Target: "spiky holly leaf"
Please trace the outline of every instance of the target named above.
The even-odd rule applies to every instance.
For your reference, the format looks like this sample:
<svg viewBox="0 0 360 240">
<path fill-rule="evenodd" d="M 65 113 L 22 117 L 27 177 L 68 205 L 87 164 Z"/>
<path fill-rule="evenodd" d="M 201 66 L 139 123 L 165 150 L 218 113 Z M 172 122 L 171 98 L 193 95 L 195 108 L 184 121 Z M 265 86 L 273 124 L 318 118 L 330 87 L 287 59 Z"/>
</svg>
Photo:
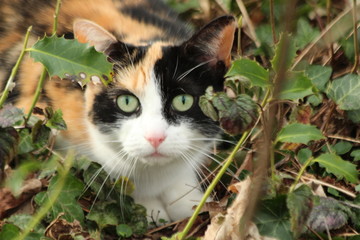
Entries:
<svg viewBox="0 0 360 240">
<path fill-rule="evenodd" d="M 226 77 L 233 77 L 242 76 L 248 79 L 249 79 L 250 82 L 252 86 L 266 87 L 270 84 L 269 81 L 269 72 L 258 63 L 255 61 L 248 59 L 244 58 L 236 60 L 232 64 L 232 65 L 226 75 Z"/>
<path fill-rule="evenodd" d="M 46 36 L 42 39 L 36 42 L 34 46 L 28 49 L 30 55 L 35 61 L 40 62 L 45 66 L 50 76 L 57 76 L 61 78 L 66 78 L 77 82 L 83 86 L 91 81 L 95 83 L 102 83 L 106 85 L 111 81 L 112 68 L 112 64 L 108 62 L 104 54 L 96 51 L 95 48 L 87 44 L 81 43 L 74 39 L 70 40 L 63 37 L 58 37 L 54 35 L 50 37 Z"/>
<path fill-rule="evenodd" d="M 359 181 L 358 174 L 359 176 L 359 174 L 356 168 L 356 165 L 344 160 L 339 156 L 335 154 L 326 153 L 321 155 L 313 160 L 314 161 L 319 163 L 322 167 L 326 168 L 326 171 L 333 174 L 339 179 L 345 178 L 348 181 L 352 183 L 358 183 Z"/>
<path fill-rule="evenodd" d="M 276 142 L 285 142 L 300 143 L 307 144 L 309 141 L 316 140 L 324 139 L 325 138 L 319 129 L 312 125 L 302 124 L 298 123 L 294 123 L 286 126 L 282 129 L 279 132 L 277 137 Z"/>
</svg>

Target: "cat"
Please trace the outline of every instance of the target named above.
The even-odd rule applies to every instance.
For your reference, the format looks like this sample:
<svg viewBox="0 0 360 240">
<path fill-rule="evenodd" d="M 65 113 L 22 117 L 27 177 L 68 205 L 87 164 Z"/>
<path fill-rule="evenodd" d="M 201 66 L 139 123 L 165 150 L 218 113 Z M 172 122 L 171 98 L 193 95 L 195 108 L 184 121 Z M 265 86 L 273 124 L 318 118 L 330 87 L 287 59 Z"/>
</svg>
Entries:
<svg viewBox="0 0 360 240">
<path fill-rule="evenodd" d="M 114 65 L 114 77 L 112 83 L 107 87 L 100 84 L 90 83 L 83 89 L 71 81 L 54 77 L 46 82 L 37 106 L 43 108 L 50 106 L 55 109 L 61 109 L 68 128 L 60 134 L 59 141 L 74 147 L 102 165 L 109 175 L 115 178 L 126 175 L 135 183 L 134 200 L 147 208 L 147 214 L 153 218 L 171 221 L 182 219 L 191 215 L 193 206 L 198 204 L 203 195 L 197 177 L 198 172 L 221 130 L 216 123 L 204 115 L 199 106 L 199 97 L 204 94 L 207 87 L 212 85 L 215 91 L 223 90 L 224 76 L 230 64 L 232 47 L 236 25 L 234 17 L 224 16 L 214 20 L 195 33 L 179 20 L 176 14 L 161 1 L 149 0 L 63 0 L 59 16 L 57 34 L 93 45 L 97 51 L 104 52 Z M 29 46 L 45 33 L 51 35 L 55 1 L 22 0 L 0 0 L 0 80 L 3 87 L 18 56 L 27 26 L 34 25 Z M 21 108 L 28 110 L 42 69 L 41 64 L 35 62 L 27 56 L 23 61 L 15 80 L 16 86 L 8 100 Z"/>
</svg>

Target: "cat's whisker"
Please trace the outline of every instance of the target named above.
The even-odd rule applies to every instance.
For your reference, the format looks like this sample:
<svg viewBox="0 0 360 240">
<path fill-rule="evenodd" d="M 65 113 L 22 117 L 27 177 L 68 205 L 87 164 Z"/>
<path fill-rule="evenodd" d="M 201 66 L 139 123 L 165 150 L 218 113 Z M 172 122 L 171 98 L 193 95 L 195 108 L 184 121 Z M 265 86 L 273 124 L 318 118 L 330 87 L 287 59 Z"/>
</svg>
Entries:
<svg viewBox="0 0 360 240">
<path fill-rule="evenodd" d="M 210 141 L 218 142 L 222 142 L 232 144 L 232 145 L 236 145 L 236 142 L 228 140 L 221 139 L 217 138 L 190 138 L 187 140 L 194 141 L 207 141 L 212 142 Z"/>
<path fill-rule="evenodd" d="M 176 80 L 177 81 L 181 81 L 183 79 L 189 74 L 196 69 L 214 60 L 212 59 L 201 63 L 190 69 L 181 74 Z"/>
<path fill-rule="evenodd" d="M 196 148 L 193 146 L 189 146 L 189 149 L 191 149 L 209 158 L 221 166 L 223 166 L 224 163 L 218 160 L 209 154 L 203 151 L 204 149 L 198 147 Z M 227 169 L 227 172 L 235 179 L 240 180 L 231 169 Z M 220 157 L 223 161 L 225 159 L 221 157 Z"/>
<path fill-rule="evenodd" d="M 175 68 L 172 78 L 173 80 L 177 72 L 178 66 L 178 59 L 179 61 L 178 57 L 177 55 Z"/>
</svg>

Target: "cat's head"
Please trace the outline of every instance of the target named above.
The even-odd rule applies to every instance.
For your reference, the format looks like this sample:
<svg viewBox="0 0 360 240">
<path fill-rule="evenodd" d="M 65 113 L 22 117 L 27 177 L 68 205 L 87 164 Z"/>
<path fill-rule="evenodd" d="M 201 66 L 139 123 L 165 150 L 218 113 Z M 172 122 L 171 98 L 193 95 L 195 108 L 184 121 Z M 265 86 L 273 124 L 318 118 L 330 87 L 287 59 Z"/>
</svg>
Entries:
<svg viewBox="0 0 360 240">
<path fill-rule="evenodd" d="M 223 89 L 224 75 L 230 64 L 231 52 L 236 25 L 233 17 L 225 16 L 214 20 L 180 45 L 175 46 L 171 43 L 163 42 L 155 42 L 148 45 L 136 46 L 118 41 L 113 35 L 94 23 L 84 20 L 77 20 L 74 25 L 74 33 L 80 41 L 92 43 L 98 51 L 103 51 L 114 64 L 114 81 L 107 87 L 97 84 L 90 83 L 86 90 L 86 107 L 93 143 L 103 146 L 104 150 L 113 154 L 114 164 L 121 159 L 138 162 L 147 165 L 163 165 L 173 161 L 198 161 L 201 154 L 208 154 L 209 146 L 219 133 L 219 128 L 217 124 L 203 114 L 199 106 L 199 97 L 204 94 L 207 87 L 211 85 L 218 91 Z M 101 163 L 106 163 L 110 160 L 108 155 Z"/>
</svg>

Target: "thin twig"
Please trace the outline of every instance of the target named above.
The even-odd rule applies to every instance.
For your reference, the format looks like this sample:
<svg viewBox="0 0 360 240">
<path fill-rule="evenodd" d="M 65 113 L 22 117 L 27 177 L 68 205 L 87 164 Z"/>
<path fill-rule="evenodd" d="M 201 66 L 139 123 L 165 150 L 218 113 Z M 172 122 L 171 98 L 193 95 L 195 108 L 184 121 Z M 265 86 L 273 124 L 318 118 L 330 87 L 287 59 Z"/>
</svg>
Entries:
<svg viewBox="0 0 360 240">
<path fill-rule="evenodd" d="M 342 37 L 350 28 L 349 29 L 350 23 L 352 20 L 350 14 L 350 13 L 353 8 L 350 8 L 345 10 L 340 14 L 328 25 L 326 27 L 317 38 L 313 40 L 313 42 L 308 45 L 298 56 L 294 62 L 294 63 L 290 69 L 290 70 L 294 70 L 295 68 L 302 60 L 320 41 L 320 40 L 325 39 L 328 43 L 336 41 L 338 37 Z M 356 7 L 356 11 L 359 11 L 360 7 L 359 3 Z M 331 31 L 336 26 L 337 26 L 336 31 Z"/>
<path fill-rule="evenodd" d="M 23 47 L 20 54 L 19 58 L 18 58 L 16 63 L 11 72 L 11 74 L 8 80 L 4 90 L 1 96 L 0 101 L 0 109 L 1 109 L 7 98 L 9 94 L 9 93 L 13 87 L 14 83 L 13 81 L 16 75 L 19 68 L 21 62 L 26 52 L 27 44 L 29 39 L 30 33 L 32 29 L 32 26 L 30 26 L 27 30 L 24 41 Z"/>
<path fill-rule="evenodd" d="M 237 3 L 244 19 L 246 23 L 248 26 L 250 34 L 251 39 L 253 40 L 257 48 L 261 46 L 261 44 L 257 37 L 254 26 L 251 20 L 244 4 L 242 0 L 236 0 Z"/>
<path fill-rule="evenodd" d="M 357 19 L 356 2 L 356 0 L 353 0 L 353 21 L 354 35 L 353 33 L 354 41 L 354 48 L 355 54 L 354 59 L 354 63 L 353 67 L 351 71 L 352 73 L 356 73 L 357 69 L 358 71 L 359 59 L 359 51 L 358 42 Z"/>
</svg>

